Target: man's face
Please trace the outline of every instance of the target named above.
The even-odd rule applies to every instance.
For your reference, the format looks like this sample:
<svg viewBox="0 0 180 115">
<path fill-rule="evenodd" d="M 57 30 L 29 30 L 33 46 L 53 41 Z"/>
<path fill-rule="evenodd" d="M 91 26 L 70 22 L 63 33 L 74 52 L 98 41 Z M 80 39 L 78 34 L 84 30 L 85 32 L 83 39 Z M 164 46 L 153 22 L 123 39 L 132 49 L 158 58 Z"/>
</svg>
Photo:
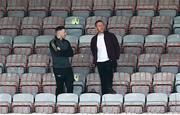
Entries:
<svg viewBox="0 0 180 115">
<path fill-rule="evenodd" d="M 63 29 L 56 32 L 56 34 L 57 38 L 61 38 L 65 39 L 65 38 L 67 34 L 65 29 Z"/>
<path fill-rule="evenodd" d="M 99 21 L 96 25 L 96 26 L 98 33 L 104 33 L 105 29 L 105 27 L 104 23 L 100 22 Z"/>
</svg>

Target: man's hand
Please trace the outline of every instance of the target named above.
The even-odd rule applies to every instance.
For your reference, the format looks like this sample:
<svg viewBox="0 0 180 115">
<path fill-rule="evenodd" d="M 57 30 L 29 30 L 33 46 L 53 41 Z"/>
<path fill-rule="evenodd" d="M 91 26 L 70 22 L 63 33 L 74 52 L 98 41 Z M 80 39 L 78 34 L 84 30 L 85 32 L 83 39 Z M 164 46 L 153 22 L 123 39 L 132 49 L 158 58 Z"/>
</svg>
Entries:
<svg viewBox="0 0 180 115">
<path fill-rule="evenodd" d="M 90 67 L 93 68 L 97 65 L 94 64 L 90 64 Z"/>
</svg>

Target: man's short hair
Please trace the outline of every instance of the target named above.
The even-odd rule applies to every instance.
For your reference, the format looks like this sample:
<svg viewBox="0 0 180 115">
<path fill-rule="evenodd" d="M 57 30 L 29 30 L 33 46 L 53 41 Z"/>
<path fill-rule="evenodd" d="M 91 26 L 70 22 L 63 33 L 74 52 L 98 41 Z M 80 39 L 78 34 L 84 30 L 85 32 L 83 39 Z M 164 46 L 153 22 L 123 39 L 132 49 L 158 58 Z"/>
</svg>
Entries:
<svg viewBox="0 0 180 115">
<path fill-rule="evenodd" d="M 65 27 L 63 26 L 59 26 L 55 28 L 55 32 L 60 31 L 63 29 L 65 29 Z"/>
<path fill-rule="evenodd" d="M 102 23 L 104 24 L 105 23 L 101 20 L 97 20 L 95 23 L 95 27 L 97 24 L 97 23 L 101 22 Z"/>
</svg>

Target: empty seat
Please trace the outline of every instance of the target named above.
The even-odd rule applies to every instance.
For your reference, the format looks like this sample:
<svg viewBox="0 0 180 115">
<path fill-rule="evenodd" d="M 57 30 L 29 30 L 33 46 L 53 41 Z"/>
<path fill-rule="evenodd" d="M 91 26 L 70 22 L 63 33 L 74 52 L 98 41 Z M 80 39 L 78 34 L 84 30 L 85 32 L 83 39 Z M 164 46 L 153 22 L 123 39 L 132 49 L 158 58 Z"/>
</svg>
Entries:
<svg viewBox="0 0 180 115">
<path fill-rule="evenodd" d="M 98 73 L 90 73 L 92 74 L 88 74 L 86 78 L 87 79 L 86 86 L 87 92 L 95 92 L 101 94 L 102 94 L 101 89 L 101 82 L 100 77 Z"/>
<path fill-rule="evenodd" d="M 0 35 L 0 54 L 3 55 L 7 56 L 7 55 L 11 54 L 12 48 L 12 39 L 14 39 L 10 36 L 4 36 Z"/>
<path fill-rule="evenodd" d="M 141 35 L 126 35 L 128 36 L 124 36 L 123 41 L 123 47 L 124 53 L 132 54 L 139 55 L 142 53 L 143 53 L 144 39 L 145 38 Z"/>
<path fill-rule="evenodd" d="M 180 32 L 180 16 L 176 16 L 174 19 L 174 21 L 173 30 L 175 34 L 179 34 Z"/>
<path fill-rule="evenodd" d="M 161 114 L 166 112 L 167 111 L 167 107 L 168 97 L 166 94 L 160 93 L 151 93 L 153 94 L 148 94 L 147 96 L 147 100 L 146 104 L 147 112 L 150 113 L 161 113 Z"/>
<path fill-rule="evenodd" d="M 123 72 L 130 73 L 130 74 L 135 72 L 137 68 L 136 69 L 137 65 L 137 56 L 132 54 L 121 54 L 119 60 L 117 60 L 117 66 L 118 64 L 117 69 L 118 72 Z"/>
<path fill-rule="evenodd" d="M 179 8 L 179 0 L 159 0 L 159 5 L 158 8 L 160 17 L 161 16 L 176 16 L 178 12 Z"/>
<path fill-rule="evenodd" d="M 162 73 L 158 73 L 154 74 L 153 79 L 154 80 L 153 83 L 153 89 L 155 93 L 162 93 L 169 94 L 173 92 L 174 87 L 174 83 L 175 75 L 171 73 L 163 72 Z"/>
<path fill-rule="evenodd" d="M 159 0 L 137 0 L 137 8 L 136 6 L 137 11 L 137 15 L 140 16 L 155 16 L 157 8 L 158 2 L 157 1 Z"/>
<path fill-rule="evenodd" d="M 73 36 L 79 37 L 84 34 L 85 22 L 85 18 L 81 17 L 78 17 L 72 16 L 65 19 L 65 26 L 67 30 L 67 34 Z"/>
<path fill-rule="evenodd" d="M 47 16 L 49 7 L 50 0 L 29 0 L 29 10 L 28 8 L 29 12 L 29 16 L 36 17 L 42 17 L 43 18 Z"/>
<path fill-rule="evenodd" d="M 55 28 L 58 26 L 62 25 L 63 27 L 64 23 L 64 19 L 60 17 L 52 16 L 48 17 L 47 17 L 43 19 L 43 35 L 54 35 L 55 31 Z"/>
<path fill-rule="evenodd" d="M 68 113 L 72 114 L 77 112 L 78 106 L 78 102 L 79 98 L 78 100 L 78 95 L 69 93 L 66 93 L 58 95 L 57 100 L 57 109 L 58 113 L 63 113 L 67 114 Z"/>
<path fill-rule="evenodd" d="M 108 113 L 113 114 L 111 113 L 117 114 L 122 112 L 123 105 L 122 107 L 123 101 L 123 96 L 120 94 L 106 94 L 102 96 L 102 103 L 101 104 L 102 108 L 102 112 L 104 113 Z"/>
<path fill-rule="evenodd" d="M 0 0 L 0 18 L 4 16 L 6 11 L 7 4 L 7 0 Z"/>
<path fill-rule="evenodd" d="M 5 93 L 1 93 L 0 96 L 0 112 L 1 114 L 5 114 L 9 113 L 11 109 L 10 110 L 12 98 L 11 95 Z"/>
<path fill-rule="evenodd" d="M 165 36 L 161 35 L 148 35 L 147 37 L 146 35 L 144 47 L 145 53 L 153 53 L 160 54 L 165 53 L 166 38 Z"/>
<path fill-rule="evenodd" d="M 112 85 L 113 89 L 114 90 L 115 90 L 117 94 L 121 94 L 124 95 L 129 92 L 130 78 L 130 74 L 121 72 L 122 73 L 118 72 L 116 72 L 114 73 L 113 82 L 113 87 Z"/>
<path fill-rule="evenodd" d="M 76 53 L 78 49 L 79 39 L 79 37 L 68 35 L 67 35 L 65 39 L 69 41 L 74 53 Z"/>
<path fill-rule="evenodd" d="M 55 94 L 56 90 L 56 84 L 55 77 L 53 73 L 47 73 L 43 75 L 42 78 L 43 82 L 42 80 L 42 91 L 45 93 L 50 93 Z"/>
<path fill-rule="evenodd" d="M 138 66 L 139 72 L 143 72 L 156 73 L 158 70 L 159 66 L 159 62 L 160 58 L 158 54 L 143 54 L 139 56 Z"/>
<path fill-rule="evenodd" d="M 5 74 L 0 74 L 0 93 L 7 93 L 11 95 L 14 95 L 18 90 L 19 80 L 19 76 L 17 74 L 7 73 L 3 73 Z"/>
<path fill-rule="evenodd" d="M 42 24 L 42 19 L 38 17 L 25 17 L 24 19 L 23 17 L 21 29 L 21 33 L 22 35 L 37 36 L 41 34 Z"/>
<path fill-rule="evenodd" d="M 129 25 L 129 21 L 130 21 L 129 17 L 123 16 L 112 16 L 114 17 L 110 17 L 108 21 L 108 26 L 107 27 L 109 31 L 117 35 L 119 35 L 123 36 L 127 34 L 128 34 Z"/>
<path fill-rule="evenodd" d="M 152 74 L 144 72 L 137 72 L 139 73 L 135 73 L 131 75 L 131 81 L 130 86 L 131 92 L 136 93 L 141 93 L 146 95 L 151 92 L 152 92 L 152 84 L 153 78 Z"/>
<path fill-rule="evenodd" d="M 145 108 L 144 109 L 145 105 L 145 95 L 140 93 L 128 93 L 130 94 L 126 94 L 124 98 L 124 111 L 127 113 L 134 113 L 138 114 L 143 113 Z"/>
<path fill-rule="evenodd" d="M 134 15 L 136 5 L 136 1 L 134 0 L 116 0 L 115 3 L 115 14 L 118 16 L 126 16 L 130 17 Z"/>
<path fill-rule="evenodd" d="M 12 55 L 8 55 L 6 61 L 6 72 L 10 73 L 14 73 L 21 74 L 25 73 L 27 64 L 27 60 L 28 60 L 27 56 L 23 55 L 19 55 L 13 54 Z"/>
<path fill-rule="evenodd" d="M 19 88 L 21 93 L 29 93 L 35 96 L 37 93 L 41 91 L 41 82 L 42 82 L 41 78 L 41 74 L 27 73 L 23 74 L 20 76 L 20 86 Z"/>
<path fill-rule="evenodd" d="M 0 31 L 1 35 L 6 35 L 13 36 L 13 37 L 18 35 L 19 33 L 20 25 L 21 21 L 20 18 L 16 17 L 5 17 L 1 19 L 0 20 Z"/>
<path fill-rule="evenodd" d="M 80 95 L 79 110 L 80 113 L 87 113 L 91 114 L 94 113 L 94 114 L 99 112 L 99 110 L 101 98 L 99 94 L 91 93 L 85 93 Z"/>
<path fill-rule="evenodd" d="M 96 16 L 101 16 L 110 17 L 112 15 L 114 7 L 114 0 L 94 0 L 94 4 L 93 9 L 95 17 Z"/>
<path fill-rule="evenodd" d="M 6 57 L 4 55 L 0 55 L 0 73 L 3 73 L 5 70 Z"/>
<path fill-rule="evenodd" d="M 8 4 L 7 8 L 8 14 L 9 17 L 13 16 L 18 17 L 23 17 L 27 15 L 28 0 L 8 0 Z"/>
<path fill-rule="evenodd" d="M 16 36 L 14 39 L 13 50 L 14 54 L 29 55 L 33 53 L 34 47 L 34 37 L 32 36 L 25 36 L 21 35 L 23 36 Z"/>
<path fill-rule="evenodd" d="M 68 17 L 68 15 L 70 11 L 71 4 L 71 0 L 51 0 L 50 4 L 50 8 L 51 16 L 58 16 L 64 18 Z"/>
<path fill-rule="evenodd" d="M 73 17 L 74 16 L 78 16 L 86 18 L 89 17 L 92 11 L 93 4 L 93 0 L 72 0 L 72 7 L 71 8 Z"/>
<path fill-rule="evenodd" d="M 91 43 L 91 39 L 92 39 L 94 35 L 84 35 L 80 37 L 79 40 L 79 52 L 82 54 L 91 54 L 90 43 Z"/>
<path fill-rule="evenodd" d="M 179 109 L 180 97 L 180 93 L 173 93 L 169 95 L 169 101 L 168 105 L 169 107 L 169 111 L 172 113 L 179 113 L 180 112 Z"/>
<path fill-rule="evenodd" d="M 15 113 L 19 113 L 28 114 L 32 113 L 33 110 L 34 96 L 30 94 L 15 94 L 13 97 L 12 108 L 12 112 Z"/>
<path fill-rule="evenodd" d="M 41 113 L 48 114 L 56 112 L 55 111 L 56 96 L 54 94 L 44 93 L 39 93 L 41 94 L 37 94 L 35 97 L 35 99 L 34 108 L 36 113 Z"/>
<path fill-rule="evenodd" d="M 91 16 L 93 17 L 88 17 L 86 20 L 86 28 L 85 26 L 86 30 L 86 34 L 88 34 L 95 35 L 97 32 L 95 25 L 95 22 L 98 20 L 102 20 L 106 26 L 107 22 L 107 18 L 106 17 L 98 16 Z"/>
<path fill-rule="evenodd" d="M 180 60 L 179 58 L 180 56 L 179 54 L 164 54 L 161 56 L 160 65 L 160 71 L 163 72 L 167 72 L 174 73 L 175 74 L 179 72 Z"/>
<path fill-rule="evenodd" d="M 172 54 L 180 53 L 180 35 L 178 34 L 171 34 L 173 35 L 169 35 L 167 38 L 167 53 Z"/>
<path fill-rule="evenodd" d="M 30 55 L 28 59 L 28 72 L 31 73 L 47 73 L 49 64 L 50 61 L 49 56 L 45 55 L 35 54 L 31 55 Z"/>
<path fill-rule="evenodd" d="M 43 54 L 50 55 L 49 45 L 50 41 L 55 37 L 52 35 L 42 35 L 35 38 L 35 53 L 38 54 Z"/>
<path fill-rule="evenodd" d="M 149 34 L 150 33 L 151 21 L 151 17 L 145 16 L 135 16 L 131 18 L 131 21 L 129 29 L 130 33 L 129 31 L 130 34 L 145 35 L 144 36 Z"/>
<path fill-rule="evenodd" d="M 157 17 L 153 17 L 151 29 L 152 29 L 151 32 L 152 30 L 152 34 L 165 35 L 166 36 L 170 34 L 172 29 L 172 24 L 173 22 L 172 17 L 168 16 L 155 16 Z"/>
</svg>

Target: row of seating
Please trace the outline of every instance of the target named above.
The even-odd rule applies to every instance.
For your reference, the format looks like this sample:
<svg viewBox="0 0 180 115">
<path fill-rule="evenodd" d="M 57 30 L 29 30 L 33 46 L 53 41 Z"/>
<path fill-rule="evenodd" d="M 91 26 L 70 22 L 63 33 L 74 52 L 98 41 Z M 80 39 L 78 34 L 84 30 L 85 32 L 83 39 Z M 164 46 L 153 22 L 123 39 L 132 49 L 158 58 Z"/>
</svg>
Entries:
<svg viewBox="0 0 180 115">
<path fill-rule="evenodd" d="M 23 17 L 28 15 L 30 16 L 34 16 L 45 17 L 49 15 L 55 16 L 66 17 L 71 13 L 73 14 L 71 15 L 78 16 L 87 17 L 91 15 L 92 12 L 94 15 L 103 16 L 110 16 L 114 14 L 117 15 L 130 16 L 134 15 L 135 11 L 136 11 L 137 15 L 153 16 L 156 15 L 156 12 L 163 16 L 175 16 L 178 14 L 180 3 L 179 5 L 179 0 L 85 0 L 87 1 L 81 0 L 30 0 L 1 0 L 0 3 L 1 14 L 0 16 L 4 16 L 5 15 L 10 16 L 14 16 Z"/>
<path fill-rule="evenodd" d="M 118 94 L 106 94 L 102 96 L 102 100 L 100 95 L 95 93 L 89 93 L 81 94 L 78 98 L 78 95 L 67 93 L 61 94 L 57 96 L 57 102 L 56 100 L 56 96 L 52 94 L 46 93 L 42 93 L 35 96 L 34 96 L 30 94 L 17 94 L 12 97 L 8 94 L 0 94 L 0 113 L 10 113 L 8 112 L 17 113 L 22 113 L 27 114 L 35 112 L 36 113 L 44 113 L 48 114 L 57 112 L 58 113 L 71 113 L 69 114 L 76 113 L 85 113 L 92 114 L 99 113 L 99 112 L 112 114 L 113 113 L 123 113 L 121 112 L 130 113 L 134 113 L 138 114 L 143 113 L 164 113 L 168 112 L 173 113 L 180 113 L 179 109 L 180 95 L 179 93 L 173 93 L 168 96 L 168 95 L 161 93 L 156 93 L 148 94 L 146 97 L 144 94 L 138 93 L 133 93 L 127 94 L 123 97 L 122 95 Z"/>
</svg>

